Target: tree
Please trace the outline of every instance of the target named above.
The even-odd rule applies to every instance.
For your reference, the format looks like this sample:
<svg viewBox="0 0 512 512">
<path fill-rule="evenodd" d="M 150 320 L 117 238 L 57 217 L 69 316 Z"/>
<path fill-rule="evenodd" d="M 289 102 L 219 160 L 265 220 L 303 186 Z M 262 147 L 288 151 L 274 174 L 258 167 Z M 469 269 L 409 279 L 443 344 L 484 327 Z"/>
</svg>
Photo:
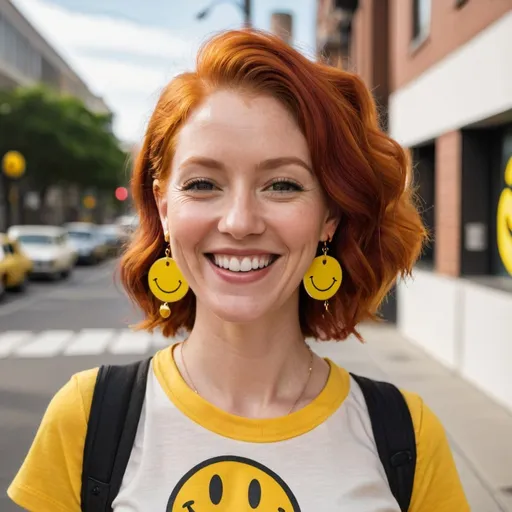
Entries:
<svg viewBox="0 0 512 512">
<path fill-rule="evenodd" d="M 25 157 L 27 164 L 26 178 L 32 188 L 38 189 L 43 197 L 50 186 L 78 185 L 82 188 L 102 190 L 112 189 L 124 182 L 123 173 L 128 157 L 120 148 L 117 140 L 110 130 L 111 116 L 92 112 L 78 98 L 60 95 L 43 87 L 38 86 L 33 88 L 22 88 L 0 91 L 0 156 L 10 150 L 20 151 Z"/>
</svg>

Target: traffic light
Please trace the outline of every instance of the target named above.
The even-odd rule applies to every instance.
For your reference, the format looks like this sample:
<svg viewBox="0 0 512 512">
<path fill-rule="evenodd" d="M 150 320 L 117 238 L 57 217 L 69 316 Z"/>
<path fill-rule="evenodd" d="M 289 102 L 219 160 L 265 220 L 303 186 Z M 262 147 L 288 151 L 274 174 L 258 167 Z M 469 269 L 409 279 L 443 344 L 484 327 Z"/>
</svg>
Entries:
<svg viewBox="0 0 512 512">
<path fill-rule="evenodd" d="M 128 191 L 126 187 L 117 187 L 115 191 L 115 196 L 117 200 L 121 201 L 125 201 L 128 197 Z"/>
</svg>

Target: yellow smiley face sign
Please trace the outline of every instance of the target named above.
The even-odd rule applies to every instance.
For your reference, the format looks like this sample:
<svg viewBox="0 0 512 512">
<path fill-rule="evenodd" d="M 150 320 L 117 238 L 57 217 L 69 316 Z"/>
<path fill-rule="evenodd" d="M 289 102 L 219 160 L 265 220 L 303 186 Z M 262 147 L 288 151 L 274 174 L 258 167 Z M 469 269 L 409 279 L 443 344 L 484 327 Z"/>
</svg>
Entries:
<svg viewBox="0 0 512 512">
<path fill-rule="evenodd" d="M 336 259 L 330 256 L 324 255 L 315 258 L 305 275 L 303 281 L 304 286 L 308 294 L 315 300 L 327 300 L 332 297 L 338 290 L 342 281 L 342 270 L 340 265 Z"/>
<path fill-rule="evenodd" d="M 148 280 L 149 287 L 152 293 L 160 300 L 164 302 L 175 302 L 181 300 L 185 295 L 189 288 L 188 284 L 185 279 L 180 270 L 173 259 L 164 257 L 157 260 L 151 267 L 149 271 Z"/>
<path fill-rule="evenodd" d="M 497 213 L 497 243 L 500 257 L 506 270 L 512 276 L 512 156 L 508 162 L 505 172 L 505 187 L 502 191 L 498 204 Z"/>
<path fill-rule="evenodd" d="M 2 166 L 4 174 L 8 177 L 12 179 L 16 179 L 22 177 L 25 171 L 26 165 L 25 159 L 22 154 L 16 151 L 8 151 L 4 156 L 2 160 Z"/>
<path fill-rule="evenodd" d="M 294 495 L 285 482 L 275 473 L 261 464 L 249 459 L 235 456 L 226 456 L 209 459 L 199 464 L 190 470 L 177 484 L 170 497 L 165 512 L 300 512 L 300 508 Z"/>
</svg>

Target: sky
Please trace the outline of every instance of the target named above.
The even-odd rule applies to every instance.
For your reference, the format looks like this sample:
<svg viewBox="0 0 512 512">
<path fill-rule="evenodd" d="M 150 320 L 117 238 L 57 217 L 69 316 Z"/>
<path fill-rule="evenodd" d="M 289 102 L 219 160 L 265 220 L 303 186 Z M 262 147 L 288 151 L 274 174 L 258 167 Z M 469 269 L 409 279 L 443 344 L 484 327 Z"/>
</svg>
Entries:
<svg viewBox="0 0 512 512">
<path fill-rule="evenodd" d="M 144 129 L 161 90 L 175 75 L 193 68 L 196 50 L 207 37 L 220 30 L 240 27 L 243 20 L 235 0 L 216 1 L 207 19 L 197 20 L 195 14 L 210 4 L 213 0 L 11 0 L 45 38 L 72 67 L 95 94 L 101 96 L 115 115 L 114 132 L 122 141 L 139 144 L 143 136 Z M 290 12 L 294 17 L 294 45 L 309 56 L 314 55 L 315 41 L 315 0 L 252 0 L 253 25 L 261 29 L 269 30 L 271 13 L 277 11 Z"/>
</svg>

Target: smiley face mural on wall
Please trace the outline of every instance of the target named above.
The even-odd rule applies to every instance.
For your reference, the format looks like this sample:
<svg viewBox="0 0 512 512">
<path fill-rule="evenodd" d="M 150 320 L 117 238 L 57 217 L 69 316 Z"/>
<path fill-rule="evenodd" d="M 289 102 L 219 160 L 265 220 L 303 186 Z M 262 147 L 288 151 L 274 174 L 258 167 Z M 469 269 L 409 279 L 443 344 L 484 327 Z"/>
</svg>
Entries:
<svg viewBox="0 0 512 512">
<path fill-rule="evenodd" d="M 207 460 L 190 469 L 177 484 L 170 497 L 165 512 L 248 512 L 252 511 L 269 512 L 300 512 L 300 508 L 296 499 L 289 487 L 278 475 L 263 465 L 250 459 L 234 456 L 223 456 Z"/>
<path fill-rule="evenodd" d="M 501 193 L 497 209 L 497 242 L 499 254 L 504 266 L 508 273 L 512 276 L 512 156 L 508 161 L 505 171 L 505 186 Z"/>
</svg>

